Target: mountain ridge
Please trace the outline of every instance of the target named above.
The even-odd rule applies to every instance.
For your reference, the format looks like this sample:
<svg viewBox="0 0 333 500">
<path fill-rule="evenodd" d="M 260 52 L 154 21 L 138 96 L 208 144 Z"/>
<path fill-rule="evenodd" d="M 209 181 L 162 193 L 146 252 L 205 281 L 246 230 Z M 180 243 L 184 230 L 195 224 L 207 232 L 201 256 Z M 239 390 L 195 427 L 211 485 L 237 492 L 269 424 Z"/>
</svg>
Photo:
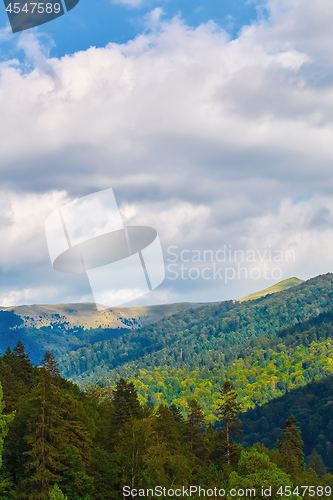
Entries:
<svg viewBox="0 0 333 500">
<path fill-rule="evenodd" d="M 330 314 L 333 309 L 333 274 L 327 274 L 312 279 L 280 293 L 241 303 L 231 301 L 187 311 L 163 319 L 156 323 L 108 341 L 102 341 L 59 358 L 63 374 L 82 386 L 91 383 L 105 384 L 114 383 L 120 376 L 135 380 L 143 398 L 158 399 L 170 403 L 170 395 L 175 394 L 184 399 L 176 402 L 184 409 L 200 383 L 204 405 L 204 391 L 219 390 L 216 386 L 223 377 L 234 373 L 232 381 L 237 381 L 238 374 L 244 387 L 238 386 L 242 392 L 247 394 L 247 405 L 255 404 L 256 399 L 262 403 L 296 384 L 304 384 L 307 380 L 301 374 L 311 378 L 313 373 L 324 377 L 333 370 L 330 364 L 333 351 L 330 335 L 333 339 L 333 318 Z M 322 314 L 328 315 L 321 325 L 315 320 Z M 281 365 L 269 367 L 274 360 L 275 355 Z M 308 370 L 302 368 L 302 358 L 309 364 Z M 259 376 L 265 378 L 259 384 L 253 385 Z M 249 384 L 253 386 L 253 391 L 248 391 Z M 330 355 L 322 357 L 323 350 Z M 283 374 L 290 371 L 290 377 Z M 150 383 L 155 387 L 151 392 Z M 186 392 L 185 387 L 192 389 Z M 311 341 L 316 343 L 311 347 Z"/>
</svg>

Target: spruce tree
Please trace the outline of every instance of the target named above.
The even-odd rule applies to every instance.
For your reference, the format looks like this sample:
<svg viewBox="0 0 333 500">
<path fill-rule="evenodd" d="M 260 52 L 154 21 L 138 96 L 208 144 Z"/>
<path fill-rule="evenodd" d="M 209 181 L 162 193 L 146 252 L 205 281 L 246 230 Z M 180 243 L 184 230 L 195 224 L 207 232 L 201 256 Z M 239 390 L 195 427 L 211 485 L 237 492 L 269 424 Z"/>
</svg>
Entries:
<svg viewBox="0 0 333 500">
<path fill-rule="evenodd" d="M 92 446 L 92 441 L 87 428 L 88 421 L 87 416 L 84 416 L 78 402 L 68 394 L 63 395 L 63 415 L 65 422 L 67 443 L 73 445 L 78 449 L 85 464 L 87 464 L 90 458 L 90 453 Z"/>
<path fill-rule="evenodd" d="M 204 431 L 206 430 L 206 426 L 203 412 L 200 405 L 193 399 L 189 404 L 189 411 L 188 416 L 185 423 L 184 430 L 184 442 L 187 443 L 192 451 L 199 459 L 204 460 L 207 454 L 207 446 Z"/>
<path fill-rule="evenodd" d="M 184 424 L 184 418 L 182 414 L 175 404 L 171 404 L 170 409 L 175 421 L 182 427 Z"/>
<path fill-rule="evenodd" d="M 232 388 L 230 380 L 226 380 L 223 385 L 223 389 L 220 390 L 220 401 L 218 407 L 218 414 L 219 420 L 222 425 L 222 429 L 219 433 L 219 440 L 225 449 L 227 463 L 230 465 L 232 458 L 232 452 L 235 448 L 233 437 L 234 434 L 239 438 L 243 432 L 240 429 L 241 422 L 238 415 L 241 410 L 241 404 L 237 402 L 237 393 Z"/>
<path fill-rule="evenodd" d="M 14 355 L 10 347 L 8 345 L 8 347 L 5 352 L 4 357 L 5 361 L 7 359 L 5 358 L 9 358 L 13 356 L 14 356 Z"/>
<path fill-rule="evenodd" d="M 15 354 L 21 358 L 29 360 L 29 356 L 25 351 L 25 347 L 22 341 L 20 339 L 14 349 L 14 354 Z"/>
<path fill-rule="evenodd" d="M 122 425 L 128 421 L 134 418 L 134 419 L 141 418 L 143 414 L 142 409 L 140 403 L 138 399 L 137 392 L 132 381 L 127 383 L 122 377 L 117 383 L 114 392 L 113 390 L 114 421 L 117 428 Z"/>
<path fill-rule="evenodd" d="M 58 362 L 57 362 L 55 357 L 50 351 L 46 351 L 44 357 L 42 361 L 42 366 L 51 373 L 52 377 L 54 378 L 60 376 L 60 371 L 58 367 Z"/>
<path fill-rule="evenodd" d="M 13 352 L 13 357 L 10 356 L 11 363 L 10 366 L 13 366 L 16 378 L 18 378 L 23 381 L 26 386 L 30 388 L 33 384 L 33 366 L 30 359 L 29 355 L 25 351 L 25 347 L 21 340 L 19 340 Z"/>
<path fill-rule="evenodd" d="M 119 490 L 125 485 L 129 485 L 133 488 L 139 488 L 144 481 L 146 464 L 149 454 L 147 450 L 150 445 L 154 431 L 151 419 L 146 419 L 136 420 L 134 419 L 124 424 L 118 434 L 118 441 L 115 450 L 114 456 L 116 469 L 119 475 Z"/>
<path fill-rule="evenodd" d="M 283 469 L 293 477 L 294 477 L 304 471 L 304 465 L 303 442 L 301 436 L 300 430 L 297 425 L 297 420 L 292 414 L 286 421 L 283 431 L 276 444 L 276 447 L 283 458 Z"/>
<path fill-rule="evenodd" d="M 322 458 L 317 452 L 314 448 L 308 458 L 308 464 L 309 468 L 313 469 L 316 473 L 319 478 L 322 478 L 326 473 L 327 472 Z"/>
<path fill-rule="evenodd" d="M 161 404 L 158 408 L 156 417 L 155 422 L 155 428 L 161 440 L 166 446 L 169 450 L 177 452 L 181 449 L 180 436 L 180 431 L 178 423 L 176 422 L 172 413 L 166 405 Z"/>
<path fill-rule="evenodd" d="M 29 434 L 25 438 L 30 450 L 24 453 L 29 457 L 26 467 L 29 477 L 22 484 L 26 497 L 32 500 L 44 500 L 48 499 L 53 485 L 60 481 L 60 474 L 64 469 L 62 462 L 62 453 L 67 439 L 65 422 L 63 416 L 63 397 L 59 389 L 52 382 L 52 375 L 43 367 L 40 371 L 38 386 L 33 390 L 27 404 L 30 409 L 30 415 L 28 423 Z"/>
<path fill-rule="evenodd" d="M 4 399 L 6 404 L 5 413 L 11 413 L 17 409 L 19 402 L 21 398 L 24 393 L 28 392 L 28 389 L 24 383 L 19 379 L 15 375 L 14 367 L 13 369 L 6 362 L 2 362 L 0 366 L 0 379 L 2 384 Z"/>
<path fill-rule="evenodd" d="M 166 486 L 178 484 L 187 484 L 190 479 L 192 471 L 186 451 L 180 440 L 180 434 L 179 425 L 175 420 L 171 411 L 166 405 L 161 404 L 158 408 L 156 415 L 153 422 L 153 432 L 152 437 L 153 443 L 149 448 L 147 454 L 147 464 L 146 477 L 152 487 L 155 484 L 162 484 Z"/>
</svg>

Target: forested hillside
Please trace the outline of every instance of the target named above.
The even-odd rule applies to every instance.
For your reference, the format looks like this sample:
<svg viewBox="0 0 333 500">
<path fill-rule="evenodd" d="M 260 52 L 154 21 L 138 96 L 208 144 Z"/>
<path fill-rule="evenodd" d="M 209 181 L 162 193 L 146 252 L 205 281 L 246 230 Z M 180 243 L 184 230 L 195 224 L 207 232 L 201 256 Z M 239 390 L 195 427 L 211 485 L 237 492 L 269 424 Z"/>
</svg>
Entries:
<svg viewBox="0 0 333 500">
<path fill-rule="evenodd" d="M 13 307 L 0 310 L 0 352 L 4 352 L 9 345 L 13 350 L 19 339 L 23 341 L 27 348 L 34 363 L 39 364 L 46 349 L 52 351 L 55 355 L 60 356 L 66 353 L 100 341 L 114 338 L 124 334 L 129 330 L 148 324 L 168 315 L 191 308 L 201 307 L 201 304 L 180 303 L 131 308 L 113 308 L 103 311 L 97 311 L 95 304 L 72 304 L 43 306 L 39 305 Z"/>
<path fill-rule="evenodd" d="M 64 375 L 84 385 L 97 382 L 103 385 L 114 384 L 119 376 L 133 379 L 143 401 L 153 404 L 160 402 L 177 404 L 181 409 L 185 409 L 191 397 L 196 396 L 208 417 L 213 421 L 216 408 L 216 382 L 221 376 L 230 377 L 246 408 L 258 403 L 262 404 L 272 398 L 283 394 L 287 390 L 332 373 L 333 347 L 332 343 L 333 275 L 327 274 L 313 279 L 287 290 L 249 302 L 235 303 L 231 301 L 182 312 L 145 327 L 108 341 L 103 341 L 60 358 L 60 367 Z"/>
<path fill-rule="evenodd" d="M 19 339 L 23 341 L 30 354 L 32 361 L 37 364 L 41 362 L 44 351 L 49 350 L 58 356 L 86 347 L 90 348 L 92 344 L 125 335 L 130 330 L 139 328 L 182 311 L 203 307 L 201 303 L 184 303 L 166 304 L 142 307 L 116 307 L 101 311 L 96 310 L 96 304 L 85 303 L 81 304 L 28 305 L 0 308 L 0 352 L 4 352 L 8 345 L 13 349 Z M 258 293 L 264 294 L 278 291 L 287 287 L 295 286 L 300 281 L 295 278 L 291 278 Z"/>
<path fill-rule="evenodd" d="M 244 433 L 241 441 L 244 446 L 250 446 L 259 441 L 269 448 L 273 448 L 286 420 L 292 412 L 297 420 L 300 427 L 304 443 L 304 452 L 308 457 L 314 449 L 322 457 L 328 469 L 333 473 L 333 376 L 331 375 L 321 380 L 310 383 L 303 387 L 295 389 L 278 398 L 274 399 L 266 404 L 247 411 L 242 417 Z"/>
<path fill-rule="evenodd" d="M 196 303 L 178 303 L 136 307 L 114 307 L 99 311 L 96 307 L 96 303 L 73 303 L 69 304 L 39 305 L 24 305 L 0 308 L 0 318 L 3 312 L 12 312 L 22 320 L 22 326 L 26 328 L 56 327 L 60 325 L 66 328 L 73 329 L 78 327 L 86 329 L 105 328 L 117 329 L 118 328 L 130 328 L 142 326 L 154 322 L 163 317 L 180 311 L 198 307 L 204 304 Z M 274 286 L 279 287 L 279 283 Z"/>
<path fill-rule="evenodd" d="M 175 405 L 169 407 L 163 404 L 153 407 L 140 403 L 133 383 L 120 379 L 113 390 L 104 390 L 97 386 L 82 392 L 79 387 L 60 376 L 56 360 L 49 352 L 45 353 L 42 366 L 38 368 L 32 365 L 23 345 L 20 341 L 12 352 L 9 348 L 0 359 L 0 378 L 3 388 L 4 404 L 0 385 L 0 481 L 0 496 L 2 500 L 120 500 L 127 496 L 152 496 L 146 493 L 147 489 L 165 488 L 165 497 L 176 496 L 199 498 L 198 487 L 205 489 L 205 495 L 215 500 L 227 500 L 231 495 L 238 500 L 243 498 L 245 489 L 252 497 L 260 499 L 268 498 L 261 490 L 272 487 L 269 497 L 273 500 L 282 498 L 285 491 L 291 499 L 331 498 L 333 476 L 327 474 L 320 457 L 316 455 L 310 460 L 311 470 L 305 464 L 301 436 L 297 422 L 291 415 L 287 416 L 274 449 L 270 451 L 260 443 L 245 449 L 236 439 L 243 434 L 239 411 L 243 408 L 229 381 L 220 379 L 216 431 L 205 419 L 202 410 L 195 398 L 190 401 L 185 419 Z"/>
</svg>

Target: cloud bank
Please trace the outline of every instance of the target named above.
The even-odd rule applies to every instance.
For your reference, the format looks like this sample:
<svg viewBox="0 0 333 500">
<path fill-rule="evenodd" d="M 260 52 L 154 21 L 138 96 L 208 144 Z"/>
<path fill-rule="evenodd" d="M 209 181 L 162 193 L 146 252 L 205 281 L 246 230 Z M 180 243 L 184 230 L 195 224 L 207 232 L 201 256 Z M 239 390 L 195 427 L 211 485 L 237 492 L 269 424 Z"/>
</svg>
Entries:
<svg viewBox="0 0 333 500">
<path fill-rule="evenodd" d="M 180 249 L 219 249 L 225 245 L 234 249 L 294 249 L 297 260 L 279 263 L 283 278 L 295 275 L 303 279 L 332 270 L 331 258 L 333 209 L 331 165 L 333 158 L 333 80 L 332 67 L 333 37 L 330 20 L 333 14 L 333 4 L 327 0 L 319 0 L 315 5 L 308 0 L 270 0 L 267 4 L 269 16 L 243 29 L 234 41 L 213 22 L 194 29 L 183 24 L 179 17 L 164 23 L 160 12 L 151 14 L 155 24 L 150 31 L 123 45 L 110 44 L 103 48 L 93 48 L 59 59 L 51 58 L 34 35 L 22 34 L 19 44 L 26 51 L 26 63 L 21 65 L 15 60 L 2 63 L 0 69 L 1 146 L 0 155 L 2 187 L 1 220 L 2 247 L 0 257 L 2 276 L 0 298 L 2 303 L 73 301 L 87 299 L 89 291 L 84 280 L 76 281 L 50 270 L 42 222 L 52 210 L 66 201 L 104 188 L 113 187 L 125 222 L 150 224 L 159 231 L 165 249 L 172 245 Z M 256 279 L 213 280 L 197 279 L 167 279 L 157 294 L 148 299 L 155 301 L 194 300 L 198 301 L 234 298 L 273 283 L 274 277 Z"/>
</svg>

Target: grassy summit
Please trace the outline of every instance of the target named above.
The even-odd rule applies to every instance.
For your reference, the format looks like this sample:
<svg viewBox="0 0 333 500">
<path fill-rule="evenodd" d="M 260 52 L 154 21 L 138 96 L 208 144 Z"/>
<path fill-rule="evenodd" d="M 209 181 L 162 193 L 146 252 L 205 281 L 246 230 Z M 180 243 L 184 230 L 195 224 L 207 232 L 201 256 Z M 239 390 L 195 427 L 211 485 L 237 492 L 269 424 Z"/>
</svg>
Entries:
<svg viewBox="0 0 333 500">
<path fill-rule="evenodd" d="M 237 302 L 242 302 L 250 300 L 254 300 L 265 296 L 271 294 L 279 292 L 290 288 L 298 285 L 304 282 L 304 281 L 296 277 L 293 277 L 282 281 L 272 286 L 265 289 L 248 295 L 242 298 L 237 300 Z"/>
</svg>

